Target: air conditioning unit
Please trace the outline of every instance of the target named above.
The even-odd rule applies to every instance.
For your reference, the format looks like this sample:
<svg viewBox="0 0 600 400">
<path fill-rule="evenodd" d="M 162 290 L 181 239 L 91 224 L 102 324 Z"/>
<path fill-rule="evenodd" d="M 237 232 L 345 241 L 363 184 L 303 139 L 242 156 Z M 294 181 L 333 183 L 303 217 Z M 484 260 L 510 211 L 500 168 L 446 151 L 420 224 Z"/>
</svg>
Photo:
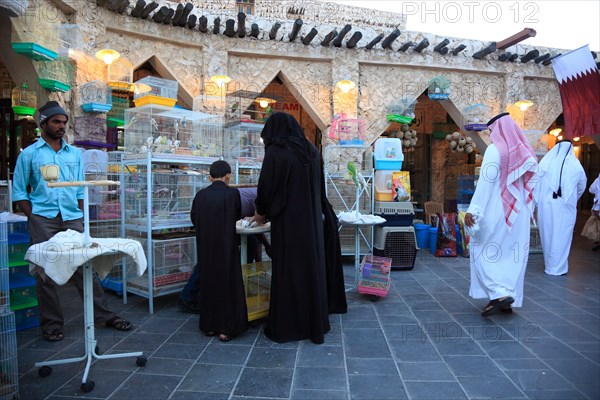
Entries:
<svg viewBox="0 0 600 400">
<path fill-rule="evenodd" d="M 408 227 L 392 226 L 374 227 L 374 245 L 373 254 L 377 256 L 392 258 L 392 269 L 401 270 L 413 270 L 418 248 L 414 229 L 412 226 Z"/>
</svg>

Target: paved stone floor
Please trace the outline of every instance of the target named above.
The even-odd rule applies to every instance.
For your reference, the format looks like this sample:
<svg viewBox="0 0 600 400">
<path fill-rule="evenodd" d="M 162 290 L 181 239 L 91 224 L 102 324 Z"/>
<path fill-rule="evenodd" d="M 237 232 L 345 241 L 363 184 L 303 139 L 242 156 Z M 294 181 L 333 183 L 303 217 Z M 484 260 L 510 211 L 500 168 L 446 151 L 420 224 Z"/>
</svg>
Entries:
<svg viewBox="0 0 600 400">
<path fill-rule="evenodd" d="M 155 313 L 149 316 L 145 299 L 130 295 L 127 306 L 115 295 L 108 295 L 112 307 L 135 324 L 135 330 L 124 334 L 105 328 L 96 329 L 101 352 L 143 351 L 149 358 L 146 367 L 136 367 L 134 358 L 96 361 L 92 366 L 89 378 L 97 384 L 91 393 L 80 392 L 83 363 L 54 366 L 51 376 L 40 378 L 33 362 L 55 358 L 73 357 L 83 353 L 82 326 L 82 304 L 74 288 L 64 288 L 60 295 L 68 316 L 65 341 L 51 344 L 42 340 L 38 329 L 18 332 L 18 344 L 21 399 L 69 399 L 82 397 L 97 399 L 416 399 L 600 399 L 600 252 L 591 252 L 591 243 L 576 234 L 570 257 L 570 270 L 567 276 L 554 277 L 544 274 L 542 254 L 531 254 L 526 277 L 524 306 L 511 315 L 498 314 L 485 319 L 478 314 L 487 301 L 469 298 L 469 262 L 467 258 L 445 259 L 435 258 L 425 249 L 420 250 L 413 270 L 392 272 L 392 289 L 387 297 L 374 302 L 352 290 L 348 295 L 349 313 L 331 316 L 332 329 L 322 346 L 306 341 L 278 345 L 265 338 L 259 325 L 228 343 L 200 335 L 196 316 L 180 312 L 177 307 L 177 295 L 165 296 L 155 300 Z M 352 281 L 352 259 L 346 268 L 348 282 Z"/>
</svg>

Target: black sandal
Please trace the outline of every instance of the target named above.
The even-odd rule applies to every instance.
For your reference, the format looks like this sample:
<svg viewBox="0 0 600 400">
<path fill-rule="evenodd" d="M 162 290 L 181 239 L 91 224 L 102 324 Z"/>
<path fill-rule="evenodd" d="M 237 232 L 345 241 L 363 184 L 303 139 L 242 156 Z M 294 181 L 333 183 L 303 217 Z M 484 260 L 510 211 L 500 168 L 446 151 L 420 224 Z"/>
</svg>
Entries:
<svg viewBox="0 0 600 400">
<path fill-rule="evenodd" d="M 49 332 L 43 332 L 43 336 L 44 340 L 51 342 L 55 342 L 60 341 L 64 339 L 64 335 L 61 329 L 55 329 Z"/>
<path fill-rule="evenodd" d="M 120 317 L 116 316 L 106 321 L 105 324 L 107 327 L 111 327 L 117 330 L 122 331 L 127 331 L 131 330 L 133 326 L 132 323 Z"/>
<path fill-rule="evenodd" d="M 514 301 L 513 297 L 507 296 L 506 297 L 492 300 L 486 306 L 481 314 L 481 315 L 485 317 L 488 316 L 494 312 L 495 310 L 505 308 L 503 307 L 510 306 Z"/>
<path fill-rule="evenodd" d="M 511 305 L 507 305 L 509 306 L 502 307 L 500 310 L 502 313 L 507 314 L 511 314 L 513 313 L 513 309 L 512 309 Z"/>
<path fill-rule="evenodd" d="M 232 338 L 231 336 L 223 334 L 220 334 L 219 336 L 219 340 L 222 342 L 227 342 L 231 340 Z"/>
</svg>

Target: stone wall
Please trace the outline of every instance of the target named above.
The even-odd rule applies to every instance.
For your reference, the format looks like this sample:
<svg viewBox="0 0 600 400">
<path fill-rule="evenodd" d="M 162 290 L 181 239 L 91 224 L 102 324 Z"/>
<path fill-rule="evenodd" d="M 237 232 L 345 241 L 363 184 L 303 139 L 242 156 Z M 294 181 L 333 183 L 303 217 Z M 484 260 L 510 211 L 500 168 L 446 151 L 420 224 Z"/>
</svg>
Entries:
<svg viewBox="0 0 600 400">
<path fill-rule="evenodd" d="M 384 115 L 403 98 L 414 99 L 425 90 L 430 79 L 439 75 L 445 75 L 452 83 L 452 94 L 446 109 L 454 109 L 453 119 L 460 120 L 463 107 L 475 103 L 487 104 L 494 113 L 509 109 L 524 129 L 545 130 L 561 112 L 560 97 L 551 67 L 531 62 L 526 64 L 498 62 L 496 52 L 482 60 L 473 59 L 472 54 L 488 44 L 481 41 L 449 38 L 449 49 L 465 43 L 466 49 L 456 55 L 434 52 L 432 47 L 446 38 L 426 33 L 404 31 L 388 50 L 378 45 L 369 51 L 365 45 L 379 34 L 389 35 L 393 29 L 386 23 L 399 15 L 366 14 L 346 37 L 344 43 L 354 31 L 362 31 L 363 37 L 356 48 L 320 46 L 322 38 L 334 29 L 340 30 L 346 19 L 358 15 L 342 7 L 336 15 L 340 19 L 325 19 L 320 12 L 317 19 L 318 2 L 282 2 L 269 14 L 261 8 L 265 3 L 256 3 L 257 16 L 248 16 L 246 27 L 256 22 L 261 29 L 258 37 L 231 38 L 211 32 L 214 17 L 221 16 L 221 34 L 227 18 L 235 19 L 236 10 L 229 1 L 201 1 L 192 12 L 195 16 L 208 16 L 209 34 L 184 27 L 156 23 L 150 18 L 144 20 L 129 16 L 134 3 L 122 14 L 114 13 L 87 0 L 67 13 L 49 1 L 37 0 L 28 15 L 41 19 L 41 24 L 51 24 L 37 14 L 42 9 L 56 11 L 54 22 L 79 24 L 84 39 L 75 62 L 74 85 L 105 77 L 104 65 L 92 55 L 101 48 L 115 48 L 134 69 L 151 59 L 163 66 L 164 78 L 178 80 L 180 87 L 180 97 L 187 99 L 187 105 L 198 104 L 198 110 L 219 111 L 225 92 L 217 91 L 208 78 L 215 73 L 228 74 L 232 79 L 227 91 L 242 89 L 261 92 L 278 74 L 320 131 L 325 131 L 334 114 L 341 112 L 367 119 L 368 142 L 372 142 L 389 126 Z M 299 38 L 315 27 L 320 33 L 308 46 L 297 39 L 291 44 L 288 36 L 293 24 L 284 5 L 304 5 L 305 20 Z M 532 99 L 536 105 L 525 113 L 510 108 L 521 92 Z M 75 115 L 81 113 L 80 102 L 76 92 L 63 95 L 50 95 L 67 103 Z M 412 50 L 398 51 L 403 43 L 410 41 L 417 43 L 427 38 L 431 45 L 419 53 Z M 358 86 L 348 93 L 342 93 L 334 86 L 339 79 L 352 79 Z M 269 40 L 269 31 L 276 20 L 282 23 L 275 40 Z M 523 45 L 516 45 L 506 50 L 523 55 L 533 48 Z M 538 48 L 541 54 L 563 52 L 556 49 Z M 368 25 L 371 17 L 381 20 L 380 26 Z M 21 21 L 17 18 L 12 21 L 17 26 Z M 173 5 L 163 1 L 160 5 Z"/>
</svg>

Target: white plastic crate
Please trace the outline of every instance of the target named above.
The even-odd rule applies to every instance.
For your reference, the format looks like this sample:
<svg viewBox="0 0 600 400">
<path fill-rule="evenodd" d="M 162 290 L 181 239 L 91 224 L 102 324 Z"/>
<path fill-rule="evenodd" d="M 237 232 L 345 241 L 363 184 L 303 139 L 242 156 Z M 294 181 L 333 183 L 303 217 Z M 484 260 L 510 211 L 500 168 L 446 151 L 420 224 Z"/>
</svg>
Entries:
<svg viewBox="0 0 600 400">
<path fill-rule="evenodd" d="M 412 203 L 408 202 L 385 202 L 375 201 L 374 210 L 374 214 L 382 217 L 386 219 L 386 223 L 381 226 L 411 226 L 415 215 Z"/>
<path fill-rule="evenodd" d="M 392 269 L 408 270 L 413 269 L 418 249 L 415 233 L 413 227 L 402 227 L 393 226 L 389 227 L 374 227 L 374 254 L 380 256 L 392 258 Z"/>
<path fill-rule="evenodd" d="M 148 92 L 139 92 L 134 94 L 134 98 L 137 99 L 149 95 L 159 96 L 164 98 L 177 99 L 178 89 L 178 82 L 175 80 L 169 80 L 152 76 L 147 76 L 135 82 L 137 84 L 143 84 L 147 85 L 152 89 Z"/>
</svg>

